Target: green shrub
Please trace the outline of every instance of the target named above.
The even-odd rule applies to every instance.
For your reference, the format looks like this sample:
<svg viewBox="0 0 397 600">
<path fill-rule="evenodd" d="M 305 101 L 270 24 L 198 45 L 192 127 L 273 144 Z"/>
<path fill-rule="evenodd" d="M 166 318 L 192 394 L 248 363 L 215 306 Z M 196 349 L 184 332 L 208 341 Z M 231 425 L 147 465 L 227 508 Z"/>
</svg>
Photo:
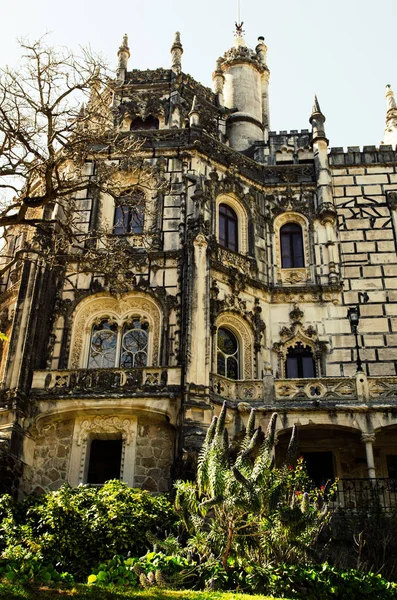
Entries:
<svg viewBox="0 0 397 600">
<path fill-rule="evenodd" d="M 193 567 L 193 572 L 196 565 L 184 557 L 178 555 L 174 556 L 169 556 L 160 552 L 151 552 L 140 558 L 124 557 L 115 555 L 111 560 L 101 563 L 88 578 L 88 584 L 102 584 L 127 585 L 133 587 L 140 586 L 145 588 L 154 586 L 161 587 L 168 585 L 173 585 L 186 583 L 186 579 Z"/>
<path fill-rule="evenodd" d="M 57 491 L 39 497 L 29 496 L 22 504 L 14 503 L 8 497 L 4 497 L 0 503 L 0 542 L 2 550 L 2 558 L 10 561 L 23 560 L 24 553 L 34 553 L 42 563 L 56 566 L 57 571 L 68 571 L 81 581 L 102 561 L 110 560 L 114 555 L 131 553 L 136 556 L 144 555 L 153 546 L 148 540 L 148 534 L 163 537 L 165 532 L 170 532 L 174 526 L 176 518 L 171 504 L 165 496 L 153 496 L 148 492 L 129 488 L 126 484 L 116 481 L 110 481 L 100 488 L 92 488 L 81 486 L 75 488 L 65 485 Z"/>
</svg>

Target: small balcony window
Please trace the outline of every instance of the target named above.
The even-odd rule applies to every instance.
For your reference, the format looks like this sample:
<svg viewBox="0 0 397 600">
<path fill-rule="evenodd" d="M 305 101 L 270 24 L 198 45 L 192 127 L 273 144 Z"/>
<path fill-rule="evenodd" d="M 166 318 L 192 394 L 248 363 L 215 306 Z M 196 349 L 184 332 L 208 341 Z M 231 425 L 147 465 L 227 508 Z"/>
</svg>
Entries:
<svg viewBox="0 0 397 600">
<path fill-rule="evenodd" d="M 289 348 L 286 361 L 286 378 L 312 378 L 316 377 L 315 361 L 314 360 L 312 351 L 310 347 L 304 346 L 300 341 L 293 347 Z"/>
</svg>

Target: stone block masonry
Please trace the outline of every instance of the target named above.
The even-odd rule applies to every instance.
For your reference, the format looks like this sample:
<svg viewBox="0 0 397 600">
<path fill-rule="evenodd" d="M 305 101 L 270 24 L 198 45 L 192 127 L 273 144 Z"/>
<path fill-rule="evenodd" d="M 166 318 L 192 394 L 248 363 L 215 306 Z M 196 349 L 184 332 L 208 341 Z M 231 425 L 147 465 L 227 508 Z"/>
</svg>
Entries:
<svg viewBox="0 0 397 600">
<path fill-rule="evenodd" d="M 340 149 L 331 149 L 330 158 L 337 209 L 342 275 L 346 278 L 342 298 L 347 311 L 348 306 L 359 304 L 363 293 L 368 293 L 368 304 L 361 304 L 361 315 L 359 328 L 362 357 L 368 375 L 397 375 L 397 339 L 391 335 L 395 327 L 394 319 L 397 313 L 397 297 L 390 292 L 397 288 L 397 273 L 395 216 L 387 200 L 387 194 L 392 188 L 397 190 L 397 174 L 395 164 L 384 164 L 390 161 L 397 161 L 397 154 L 388 147 L 377 150 L 372 147 L 365 147 L 362 152 L 356 148 L 351 148 L 344 152 Z M 332 327 L 327 329 L 332 336 L 334 350 L 329 357 L 333 372 L 337 371 L 338 362 L 340 372 L 346 374 L 349 367 L 346 353 L 347 341 L 343 336 L 333 334 Z"/>
</svg>

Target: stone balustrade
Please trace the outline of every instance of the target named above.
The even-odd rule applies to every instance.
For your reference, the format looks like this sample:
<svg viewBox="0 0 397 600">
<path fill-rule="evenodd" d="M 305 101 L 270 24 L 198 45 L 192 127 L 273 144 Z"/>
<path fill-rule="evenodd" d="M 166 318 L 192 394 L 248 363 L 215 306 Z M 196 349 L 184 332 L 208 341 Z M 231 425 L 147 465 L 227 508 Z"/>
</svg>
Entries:
<svg viewBox="0 0 397 600">
<path fill-rule="evenodd" d="M 97 392 L 113 392 L 118 393 L 143 391 L 156 393 L 162 390 L 180 386 L 181 374 L 180 368 L 144 367 L 145 368 L 123 369 L 119 368 L 111 369 L 100 369 L 48 370 L 35 371 L 32 384 L 32 391 L 41 395 L 59 395 Z"/>
<path fill-rule="evenodd" d="M 397 400 L 397 377 L 369 377 L 361 374 L 357 377 L 330 377 L 303 379 L 274 379 L 275 398 L 276 402 L 319 400 L 329 400 L 343 402 L 355 401 L 362 402 L 386 402 L 392 399 Z M 262 380 L 232 380 L 212 373 L 210 386 L 213 393 L 223 398 L 238 401 L 262 401 L 269 404 L 268 392 L 270 385 Z"/>
</svg>

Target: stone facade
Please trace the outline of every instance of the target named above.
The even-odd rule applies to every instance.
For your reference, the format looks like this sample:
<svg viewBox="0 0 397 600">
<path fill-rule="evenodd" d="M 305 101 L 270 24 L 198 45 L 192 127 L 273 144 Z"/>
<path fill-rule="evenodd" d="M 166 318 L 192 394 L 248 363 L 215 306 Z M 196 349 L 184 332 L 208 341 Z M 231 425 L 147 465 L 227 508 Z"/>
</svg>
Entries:
<svg viewBox="0 0 397 600">
<path fill-rule="evenodd" d="M 212 417 L 226 400 L 230 438 L 242 436 L 250 409 L 255 406 L 260 424 L 265 428 L 273 411 L 279 412 L 277 458 L 282 458 L 292 425 L 299 425 L 301 450 L 313 468 L 341 478 L 394 477 L 397 470 L 397 446 L 394 440 L 397 426 L 397 155 L 392 139 L 397 130 L 394 96 L 388 87 L 385 145 L 328 149 L 324 117 L 316 98 L 310 118 L 311 130 L 271 132 L 268 97 L 269 72 L 263 38 L 252 51 L 238 33 L 233 47 L 216 63 L 213 92 L 182 71 L 182 45 L 178 34 L 172 47 L 172 68 L 149 71 L 128 70 L 129 49 L 126 37 L 121 45 L 112 108 L 116 128 L 140 141 L 136 155 L 150 170 L 141 193 L 145 196 L 144 226 L 127 224 L 127 231 L 116 234 L 118 202 L 108 195 L 95 193 L 95 156 L 84 169 L 90 185 L 75 198 L 80 230 L 91 231 L 101 223 L 119 242 L 113 277 L 95 268 L 78 271 L 72 256 L 61 272 L 44 264 L 24 263 L 2 282 L 0 301 L 1 330 L 10 332 L 2 356 L 3 391 L 0 412 L 0 435 L 4 445 L 3 471 L 10 474 L 9 460 L 21 466 L 11 487 L 23 494 L 36 489 L 55 489 L 65 481 L 75 485 L 90 482 L 95 444 L 118 448 L 118 471 L 125 482 L 157 492 L 168 490 L 174 477 L 194 475 L 195 461 Z M 126 193 L 140 185 L 128 157 L 114 156 L 120 167 L 120 186 Z M 358 306 L 361 313 L 357 338 L 363 369 L 358 368 L 356 343 L 346 312 Z M 106 352 L 101 348 L 105 339 L 111 342 Z"/>
</svg>

